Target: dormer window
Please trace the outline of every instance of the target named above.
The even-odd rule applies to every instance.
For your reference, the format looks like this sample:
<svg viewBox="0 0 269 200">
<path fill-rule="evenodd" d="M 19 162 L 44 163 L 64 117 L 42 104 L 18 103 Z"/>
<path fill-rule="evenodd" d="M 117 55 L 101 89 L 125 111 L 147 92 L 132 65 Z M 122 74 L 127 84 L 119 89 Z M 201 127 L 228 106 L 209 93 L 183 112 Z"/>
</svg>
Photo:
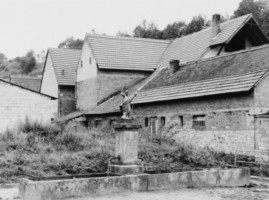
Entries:
<svg viewBox="0 0 269 200">
<path fill-rule="evenodd" d="M 65 71 L 63 69 L 62 71 L 62 76 L 66 75 L 65 74 Z"/>
</svg>

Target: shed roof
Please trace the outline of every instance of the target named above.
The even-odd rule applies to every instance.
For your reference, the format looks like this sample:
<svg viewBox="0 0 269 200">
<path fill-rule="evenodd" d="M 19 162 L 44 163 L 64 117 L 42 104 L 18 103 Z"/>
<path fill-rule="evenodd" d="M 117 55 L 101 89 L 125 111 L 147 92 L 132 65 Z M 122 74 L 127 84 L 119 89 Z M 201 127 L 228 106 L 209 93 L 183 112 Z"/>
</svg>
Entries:
<svg viewBox="0 0 269 200">
<path fill-rule="evenodd" d="M 10 78 L 10 82 L 32 90 L 37 91 L 39 92 L 40 90 L 41 81 L 41 77 L 21 76 L 23 75 L 11 75 Z"/>
<path fill-rule="evenodd" d="M 253 87 L 260 79 L 266 72 L 268 70 L 263 70 L 247 74 L 242 74 L 238 75 L 212 79 L 202 81 L 192 82 L 174 85 L 161 87 L 153 89 L 141 91 L 138 96 L 138 97 L 134 99 L 133 103 L 135 104 L 162 101 L 199 97 L 212 95 L 223 94 L 241 92 L 245 92 L 250 91 Z"/>
<path fill-rule="evenodd" d="M 254 86 L 256 80 L 258 80 L 269 67 L 269 61 L 268 57 L 269 53 L 269 45 L 266 45 L 233 53 L 223 56 L 188 63 L 182 66 L 178 71 L 171 75 L 168 68 L 163 69 L 139 92 L 138 96 L 134 99 L 134 103 L 150 102 L 148 98 L 143 96 L 147 96 L 151 93 L 159 96 L 163 94 L 168 97 L 168 93 L 175 98 L 183 98 L 217 94 L 222 93 L 239 92 L 247 90 Z M 179 94 L 173 96 L 173 90 L 176 90 Z M 156 101 L 154 99 L 152 96 L 152 101 Z M 215 84 L 211 86 L 210 84 Z"/>
<path fill-rule="evenodd" d="M 167 40 L 147 39 L 128 37 L 117 37 L 96 35 L 90 34 L 86 34 L 86 40 L 91 47 L 99 68 L 104 69 L 133 70 L 152 71 L 157 68 L 159 62 L 164 52 L 170 43 L 171 42 Z"/>
<path fill-rule="evenodd" d="M 59 85 L 75 85 L 76 77 L 76 69 L 79 63 L 81 52 L 81 50 L 68 49 L 64 49 L 50 48 L 48 51 L 51 57 L 53 66 L 57 79 Z"/>
</svg>

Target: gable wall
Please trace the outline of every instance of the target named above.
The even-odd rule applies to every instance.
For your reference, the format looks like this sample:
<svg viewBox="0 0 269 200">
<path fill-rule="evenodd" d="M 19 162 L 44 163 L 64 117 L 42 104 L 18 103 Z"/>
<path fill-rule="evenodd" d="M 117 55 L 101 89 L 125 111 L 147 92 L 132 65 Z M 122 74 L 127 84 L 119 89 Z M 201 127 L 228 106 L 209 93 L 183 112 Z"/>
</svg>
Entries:
<svg viewBox="0 0 269 200">
<path fill-rule="evenodd" d="M 52 96 L 56 98 L 58 98 L 58 85 L 55 73 L 53 67 L 51 57 L 49 53 L 46 61 L 46 65 L 44 70 L 45 70 L 43 75 L 42 80 L 40 92 L 44 94 L 46 94 Z"/>
<path fill-rule="evenodd" d="M 86 110 L 96 106 L 97 104 L 97 65 L 93 55 L 92 51 L 89 46 L 86 42 L 84 42 L 82 50 L 81 59 L 79 65 L 77 69 L 77 73 L 76 92 L 76 105 L 77 109 L 82 110 Z M 91 65 L 89 61 L 89 60 L 91 57 Z M 81 66 L 81 61 L 83 62 L 83 66 Z"/>
<path fill-rule="evenodd" d="M 0 131 L 4 131 L 7 127 L 12 128 L 16 128 L 16 126 L 20 121 L 24 121 L 26 116 L 31 120 L 37 120 L 44 123 L 48 123 L 57 116 L 57 112 L 58 102 L 57 100 L 51 100 L 51 98 L 29 91 L 0 81 L 0 91 L 3 95 L 0 99 Z"/>
</svg>

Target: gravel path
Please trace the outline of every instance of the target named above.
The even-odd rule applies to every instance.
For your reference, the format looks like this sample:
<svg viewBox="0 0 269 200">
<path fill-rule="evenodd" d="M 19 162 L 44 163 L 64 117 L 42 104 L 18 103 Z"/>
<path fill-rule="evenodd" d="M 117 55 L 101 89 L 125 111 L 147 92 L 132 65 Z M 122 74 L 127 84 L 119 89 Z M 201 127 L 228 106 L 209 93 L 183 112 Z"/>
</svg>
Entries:
<svg viewBox="0 0 269 200">
<path fill-rule="evenodd" d="M 118 194 L 111 195 L 107 196 L 101 196 L 82 198 L 71 198 L 65 200 L 124 200 L 180 200 L 269 200 L 269 192 L 263 191 L 256 192 L 252 189 L 242 188 L 216 188 L 214 189 L 184 189 L 173 191 L 173 190 L 145 192 L 138 193 Z"/>
<path fill-rule="evenodd" d="M 134 193 L 125 193 L 117 194 L 102 196 L 95 196 L 79 198 L 69 198 L 64 200 L 269 200 L 269 188 L 259 187 L 253 188 L 224 188 L 202 189 L 191 189 L 169 190 L 157 191 Z M 0 188 L 0 200 L 11 200 L 20 199 L 18 196 L 18 189 L 13 187 L 14 188 Z"/>
</svg>

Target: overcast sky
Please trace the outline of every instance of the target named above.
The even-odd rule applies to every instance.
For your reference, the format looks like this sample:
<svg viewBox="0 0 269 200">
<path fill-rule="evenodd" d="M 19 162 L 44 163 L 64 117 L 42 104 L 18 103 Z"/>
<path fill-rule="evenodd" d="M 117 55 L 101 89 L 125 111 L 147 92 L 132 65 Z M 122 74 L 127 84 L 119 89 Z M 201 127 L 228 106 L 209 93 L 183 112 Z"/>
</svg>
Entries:
<svg viewBox="0 0 269 200">
<path fill-rule="evenodd" d="M 56 47 L 62 41 L 71 36 L 78 38 L 84 38 L 85 34 L 93 29 L 98 33 L 105 33 L 109 35 L 114 35 L 119 31 L 132 33 L 133 29 L 145 19 L 148 21 L 152 21 L 158 25 L 159 29 L 163 29 L 167 24 L 181 20 L 188 22 L 196 15 L 201 14 L 211 20 L 212 14 L 217 13 L 224 15 L 232 15 L 234 10 L 238 7 L 240 0 L 0 0 L 0 52 L 4 53 L 8 58 L 12 58 L 24 55 L 28 50 L 32 49 L 37 53 L 44 49 L 45 51 L 49 47 Z"/>
</svg>

